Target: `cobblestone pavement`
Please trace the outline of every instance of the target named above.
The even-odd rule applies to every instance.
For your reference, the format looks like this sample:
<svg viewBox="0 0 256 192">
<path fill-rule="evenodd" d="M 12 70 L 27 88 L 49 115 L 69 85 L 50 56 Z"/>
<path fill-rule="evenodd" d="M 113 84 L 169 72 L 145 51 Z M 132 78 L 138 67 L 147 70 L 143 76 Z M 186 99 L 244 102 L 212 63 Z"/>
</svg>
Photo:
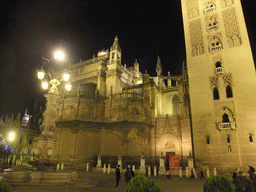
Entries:
<svg viewBox="0 0 256 192">
<path fill-rule="evenodd" d="M 19 185 L 13 186 L 14 192 L 80 192 L 85 191 L 104 192 L 123 191 L 125 187 L 124 174 L 122 173 L 121 179 L 119 185 L 119 189 L 115 189 L 115 177 L 114 173 L 106 174 L 101 173 L 97 172 L 93 172 L 77 171 L 78 178 L 73 184 L 53 185 L 46 185 L 48 184 L 40 185 Z M 194 180 L 190 180 L 187 178 L 172 177 L 172 180 L 165 180 L 165 176 L 161 176 L 155 177 L 150 177 L 158 183 L 161 189 L 165 192 L 203 192 L 203 180 L 199 180 L 198 178 Z"/>
</svg>

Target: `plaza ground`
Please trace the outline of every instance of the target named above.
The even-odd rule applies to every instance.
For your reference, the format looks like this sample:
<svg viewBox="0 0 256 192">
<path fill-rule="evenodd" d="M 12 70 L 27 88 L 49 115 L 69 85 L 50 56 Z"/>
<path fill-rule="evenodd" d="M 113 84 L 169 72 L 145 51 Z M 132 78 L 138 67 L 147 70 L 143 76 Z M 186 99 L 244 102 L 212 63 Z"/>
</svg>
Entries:
<svg viewBox="0 0 256 192">
<path fill-rule="evenodd" d="M 53 185 L 46 185 L 48 184 L 40 185 L 17 185 L 13 186 L 14 192 L 76 192 L 89 191 L 104 192 L 123 191 L 125 187 L 124 173 L 121 174 L 121 178 L 119 186 L 119 190 L 115 188 L 115 173 L 105 174 L 98 172 L 89 172 L 77 170 L 77 180 L 73 184 Z M 163 192 L 203 192 L 203 183 L 204 181 L 197 178 L 194 180 L 190 180 L 184 177 L 182 179 L 177 176 L 173 176 L 171 180 L 166 180 L 164 174 L 157 177 L 150 176 L 157 183 L 158 183 Z"/>
</svg>

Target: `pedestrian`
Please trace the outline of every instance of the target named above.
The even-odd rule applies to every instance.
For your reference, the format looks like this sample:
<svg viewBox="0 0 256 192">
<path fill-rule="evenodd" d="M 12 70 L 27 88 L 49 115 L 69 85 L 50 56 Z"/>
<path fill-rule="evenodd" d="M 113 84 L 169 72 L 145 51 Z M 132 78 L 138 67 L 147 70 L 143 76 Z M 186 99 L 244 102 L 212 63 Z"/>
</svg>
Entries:
<svg viewBox="0 0 256 192">
<path fill-rule="evenodd" d="M 237 176 L 235 172 L 234 171 L 232 176 L 233 180 L 235 180 Z"/>
<path fill-rule="evenodd" d="M 167 170 L 166 173 L 166 179 L 171 179 L 171 174 L 170 170 Z"/>
<path fill-rule="evenodd" d="M 135 175 L 134 170 L 133 172 L 132 168 L 130 168 L 131 172 L 131 176 L 134 177 Z"/>
<path fill-rule="evenodd" d="M 194 173 L 192 168 L 191 171 L 191 175 L 190 179 L 194 179 L 195 178 Z"/>
<path fill-rule="evenodd" d="M 126 173 L 125 171 L 125 176 L 126 186 L 127 186 L 131 178 L 132 177 L 131 172 L 129 168 L 128 167 Z"/>
<path fill-rule="evenodd" d="M 202 170 L 201 171 L 200 179 L 205 179 L 204 176 L 204 174 Z"/>
<path fill-rule="evenodd" d="M 119 180 L 121 179 L 120 170 L 120 165 L 118 165 L 115 172 L 116 174 L 116 188 L 118 189 Z"/>
</svg>

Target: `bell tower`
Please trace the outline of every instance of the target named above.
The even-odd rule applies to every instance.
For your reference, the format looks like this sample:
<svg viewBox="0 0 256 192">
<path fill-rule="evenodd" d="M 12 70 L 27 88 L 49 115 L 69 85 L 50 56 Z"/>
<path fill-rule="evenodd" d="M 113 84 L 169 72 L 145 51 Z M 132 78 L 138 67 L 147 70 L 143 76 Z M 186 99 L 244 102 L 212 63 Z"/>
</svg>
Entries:
<svg viewBox="0 0 256 192">
<path fill-rule="evenodd" d="M 111 45 L 109 62 L 107 66 L 107 68 L 106 74 L 107 74 L 106 80 L 106 84 L 107 96 L 121 92 L 122 89 L 121 84 L 121 54 L 122 56 L 121 50 L 117 36 L 116 36 L 114 40 L 114 42 L 112 46 Z"/>
<path fill-rule="evenodd" d="M 256 161 L 256 138 L 254 142 L 251 137 L 256 131 L 256 80 L 254 63 L 240 0 L 181 0 L 186 48 L 186 53 L 189 83 L 189 89 L 192 121 L 194 154 L 195 160 L 197 166 L 215 166 L 218 170 L 233 171 L 238 167 L 244 168 Z"/>
</svg>

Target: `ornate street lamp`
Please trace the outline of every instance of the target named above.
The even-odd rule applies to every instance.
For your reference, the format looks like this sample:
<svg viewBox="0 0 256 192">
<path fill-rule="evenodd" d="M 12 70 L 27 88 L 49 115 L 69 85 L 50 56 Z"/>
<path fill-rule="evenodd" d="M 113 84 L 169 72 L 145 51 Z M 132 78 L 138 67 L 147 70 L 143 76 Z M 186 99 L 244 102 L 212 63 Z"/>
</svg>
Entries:
<svg viewBox="0 0 256 192">
<path fill-rule="evenodd" d="M 65 88 L 69 91 L 71 90 L 71 85 L 69 82 L 70 75 L 64 65 L 60 66 L 56 66 L 51 64 L 49 59 L 43 57 L 42 68 L 38 73 L 38 78 L 42 83 L 42 88 L 49 91 L 44 95 L 47 101 L 46 105 L 46 109 L 43 115 L 44 120 L 40 128 L 42 134 L 37 138 L 38 142 L 37 149 L 35 155 L 40 163 L 44 163 L 49 162 L 53 159 L 56 153 L 55 146 L 57 140 L 53 138 L 53 135 L 56 130 L 56 126 L 55 122 L 57 117 L 57 102 L 59 95 L 58 87 L 63 80 L 66 84 Z M 55 58 L 59 60 L 64 60 L 64 54 L 60 52 L 55 52 Z"/>
</svg>

